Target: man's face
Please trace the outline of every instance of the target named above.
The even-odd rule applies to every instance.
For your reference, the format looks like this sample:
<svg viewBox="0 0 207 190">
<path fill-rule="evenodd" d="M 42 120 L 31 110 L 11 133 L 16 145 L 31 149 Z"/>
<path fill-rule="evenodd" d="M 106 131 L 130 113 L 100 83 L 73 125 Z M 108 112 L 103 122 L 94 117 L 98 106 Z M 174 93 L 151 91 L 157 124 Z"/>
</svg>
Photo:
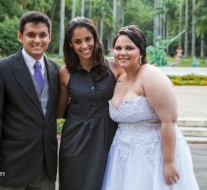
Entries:
<svg viewBox="0 0 207 190">
<path fill-rule="evenodd" d="M 17 34 L 19 42 L 22 43 L 25 50 L 28 54 L 36 60 L 39 60 L 43 55 L 47 49 L 49 44 L 51 40 L 51 33 L 49 33 L 47 25 L 44 23 L 38 23 L 38 24 L 30 22 L 32 23 L 27 23 L 24 27 L 24 31 L 22 35 L 19 31 Z"/>
</svg>

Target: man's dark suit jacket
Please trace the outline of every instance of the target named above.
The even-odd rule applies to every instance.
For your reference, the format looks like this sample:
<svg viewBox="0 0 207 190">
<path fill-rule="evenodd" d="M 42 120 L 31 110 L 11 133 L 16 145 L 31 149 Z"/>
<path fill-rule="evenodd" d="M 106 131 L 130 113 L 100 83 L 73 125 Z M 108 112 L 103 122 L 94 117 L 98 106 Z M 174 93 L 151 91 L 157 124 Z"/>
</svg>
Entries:
<svg viewBox="0 0 207 190">
<path fill-rule="evenodd" d="M 56 180 L 57 164 L 57 139 L 56 114 L 59 92 L 59 77 L 58 73 L 60 66 L 51 60 L 50 60 L 45 57 L 45 61 L 48 78 L 49 88 L 49 96 L 46 115 L 44 116 L 39 99 L 32 80 L 30 72 L 24 60 L 20 49 L 17 53 L 6 58 L 0 59 L 0 175 L 0 186 L 17 187 L 21 187 L 29 185 L 35 180 L 39 173 L 43 162 L 43 158 L 45 158 L 50 180 L 53 182 Z"/>
</svg>

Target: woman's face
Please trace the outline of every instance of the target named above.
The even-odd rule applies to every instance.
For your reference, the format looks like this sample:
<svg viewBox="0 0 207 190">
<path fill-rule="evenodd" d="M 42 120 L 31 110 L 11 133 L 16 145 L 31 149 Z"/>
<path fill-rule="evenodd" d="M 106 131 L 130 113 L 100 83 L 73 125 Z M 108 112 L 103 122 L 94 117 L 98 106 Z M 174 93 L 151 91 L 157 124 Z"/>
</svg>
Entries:
<svg viewBox="0 0 207 190">
<path fill-rule="evenodd" d="M 83 27 L 79 27 L 75 29 L 72 36 L 70 46 L 74 48 L 74 50 L 78 56 L 80 60 L 80 62 L 84 61 L 89 60 L 91 59 L 94 47 L 94 39 L 92 34 L 87 28 Z"/>
<path fill-rule="evenodd" d="M 139 49 L 130 39 L 127 35 L 120 35 L 117 39 L 115 43 L 115 45 L 113 51 L 114 56 L 116 63 L 118 63 L 123 69 L 132 68 L 135 66 L 137 66 L 139 63 L 139 58 L 143 57 L 142 56 Z"/>
</svg>

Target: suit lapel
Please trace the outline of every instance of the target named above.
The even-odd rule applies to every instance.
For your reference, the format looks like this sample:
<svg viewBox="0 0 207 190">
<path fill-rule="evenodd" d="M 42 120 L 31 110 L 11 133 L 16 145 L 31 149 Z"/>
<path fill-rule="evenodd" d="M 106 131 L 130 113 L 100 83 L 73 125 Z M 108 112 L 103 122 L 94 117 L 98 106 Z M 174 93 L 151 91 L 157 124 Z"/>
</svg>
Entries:
<svg viewBox="0 0 207 190">
<path fill-rule="evenodd" d="M 52 109 L 57 100 L 54 98 L 58 97 L 56 96 L 58 89 L 58 84 L 59 86 L 58 81 L 59 81 L 58 78 L 58 73 L 51 64 L 49 60 L 45 57 L 45 61 L 48 78 L 49 88 L 49 97 L 47 105 L 47 109 L 46 116 L 44 117 L 48 117 L 47 116 Z"/>
<path fill-rule="evenodd" d="M 39 99 L 32 80 L 30 72 L 25 62 L 20 49 L 16 54 L 16 58 L 14 64 L 14 68 L 11 68 L 11 70 L 12 72 L 19 84 L 25 92 L 27 95 L 37 108 L 42 114 L 44 116 Z"/>
</svg>

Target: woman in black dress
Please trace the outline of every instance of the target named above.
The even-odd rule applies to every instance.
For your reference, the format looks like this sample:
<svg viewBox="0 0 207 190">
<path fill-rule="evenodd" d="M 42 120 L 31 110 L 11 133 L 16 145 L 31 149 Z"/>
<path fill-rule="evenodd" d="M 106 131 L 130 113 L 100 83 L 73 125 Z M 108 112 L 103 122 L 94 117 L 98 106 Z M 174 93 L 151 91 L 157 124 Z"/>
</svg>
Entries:
<svg viewBox="0 0 207 190">
<path fill-rule="evenodd" d="M 117 123 L 114 123 L 109 116 L 108 106 L 108 102 L 112 97 L 116 80 L 124 71 L 116 65 L 113 58 L 106 60 L 104 57 L 104 51 L 102 43 L 101 43 L 95 26 L 90 20 L 84 17 L 77 17 L 70 21 L 66 29 L 64 44 L 63 48 L 65 64 L 60 71 L 60 97 L 57 115 L 60 119 L 63 115 L 68 104 L 66 119 L 62 131 L 59 158 L 59 190 L 100 190 L 102 183 L 106 163 L 107 155 L 109 150 L 117 127 Z"/>
</svg>

